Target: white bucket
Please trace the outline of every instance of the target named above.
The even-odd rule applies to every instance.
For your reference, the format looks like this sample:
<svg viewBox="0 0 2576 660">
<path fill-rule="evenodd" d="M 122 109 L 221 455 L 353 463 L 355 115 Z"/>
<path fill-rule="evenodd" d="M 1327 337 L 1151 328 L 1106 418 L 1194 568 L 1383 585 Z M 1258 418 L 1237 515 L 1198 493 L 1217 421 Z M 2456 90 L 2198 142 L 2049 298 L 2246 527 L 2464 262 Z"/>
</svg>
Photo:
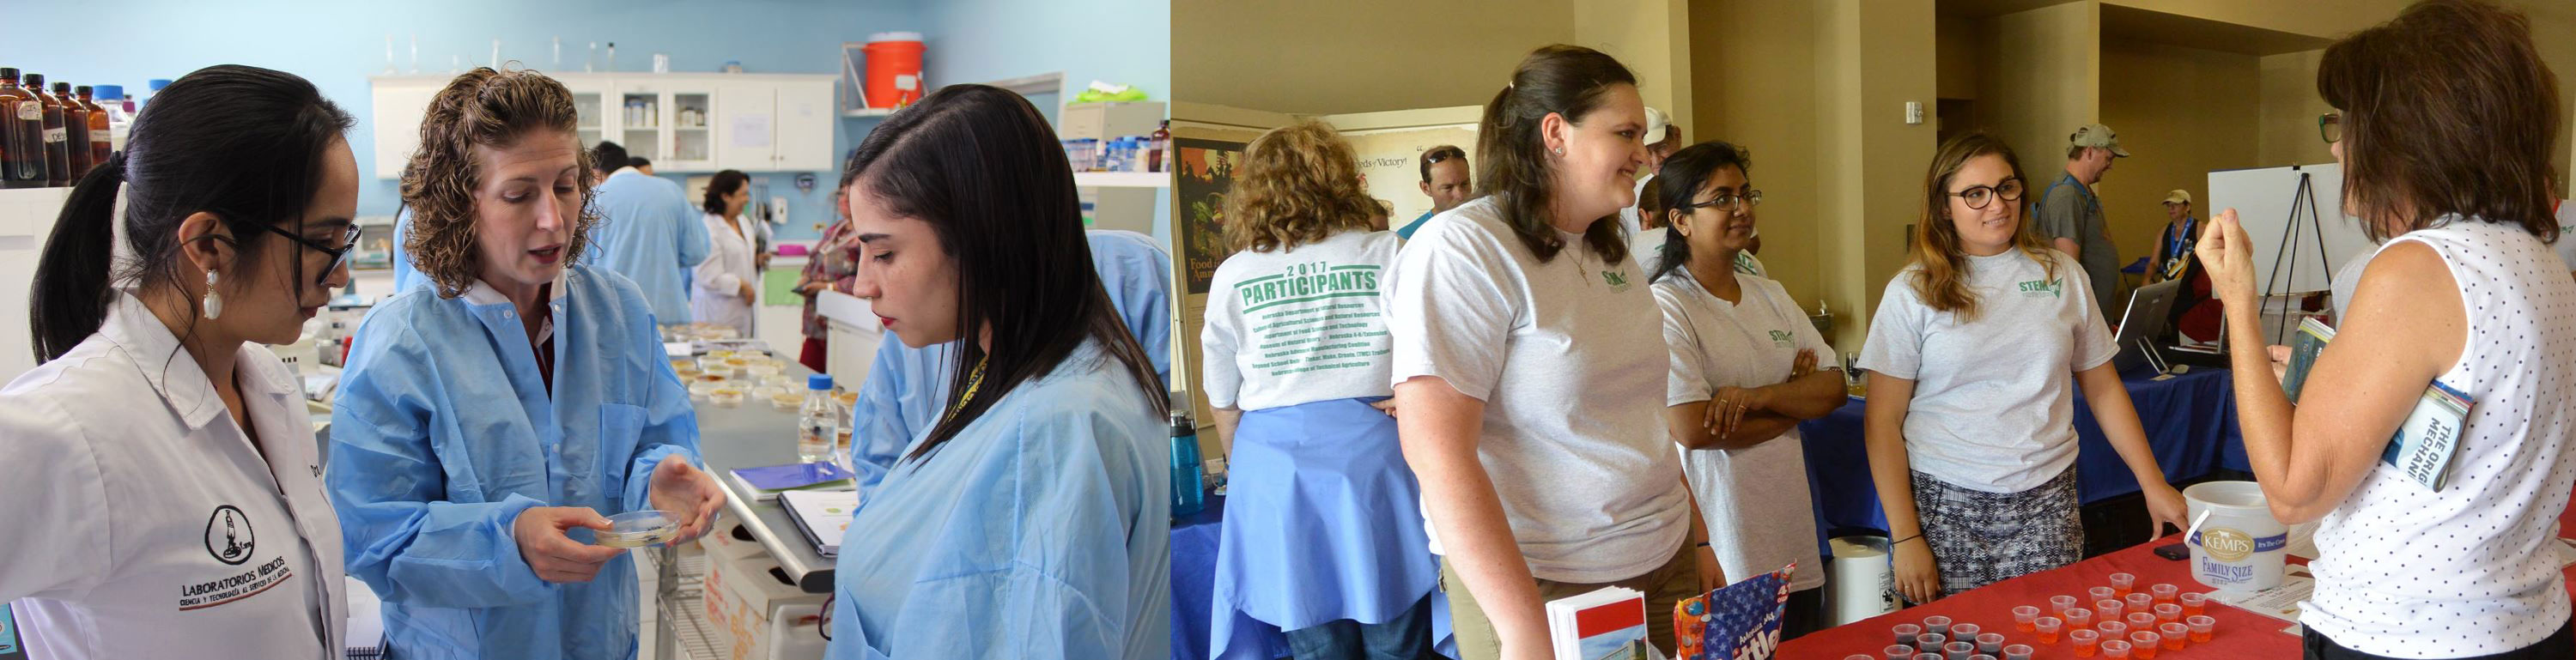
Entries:
<svg viewBox="0 0 2576 660">
<path fill-rule="evenodd" d="M 1887 538 L 1879 536 L 1854 536 L 1829 539 L 1829 544 L 1834 558 L 1829 575 L 1833 605 L 1831 625 L 1843 625 L 1895 611 L 1901 606 L 1895 585 Z"/>
<path fill-rule="evenodd" d="M 2198 520 L 2204 510 L 2210 513 L 2189 542 L 2194 576 L 2205 585 L 2228 591 L 2254 591 L 2278 586 L 2282 582 L 2288 529 L 2272 516 L 2265 497 L 2257 483 L 2245 481 L 2204 482 L 2185 489 L 2189 519 Z"/>
</svg>

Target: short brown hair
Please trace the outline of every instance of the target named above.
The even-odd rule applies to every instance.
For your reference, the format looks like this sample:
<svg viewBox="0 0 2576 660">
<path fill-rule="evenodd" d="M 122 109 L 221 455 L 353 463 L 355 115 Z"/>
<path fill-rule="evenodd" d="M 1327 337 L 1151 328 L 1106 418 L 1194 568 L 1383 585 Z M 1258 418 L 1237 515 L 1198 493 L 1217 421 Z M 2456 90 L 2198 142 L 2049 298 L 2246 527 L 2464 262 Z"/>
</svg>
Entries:
<svg viewBox="0 0 2576 660">
<path fill-rule="evenodd" d="M 1231 249 L 1259 252 L 1292 249 L 1303 244 L 1320 241 L 1348 229 L 1369 229 L 1375 216 L 1384 212 L 1362 187 L 1354 150 L 1333 128 L 1309 118 L 1268 132 L 1250 142 L 1227 201 L 1225 235 Z"/>
<path fill-rule="evenodd" d="M 2429 0 L 2411 6 L 2390 22 L 2355 33 L 2325 49 L 2316 84 L 2323 99 L 2343 112 L 2344 186 L 2367 235 L 2379 242 L 2392 238 L 2383 226 L 2391 218 L 2409 218 L 2401 233 L 2434 225 L 2448 215 L 2519 226 L 2546 241 L 2556 241 L 2551 155 L 2561 120 L 2555 81 L 2536 53 L 2525 16 L 2482 0 Z"/>
<path fill-rule="evenodd" d="M 1434 164 L 1454 159 L 1459 161 L 1462 166 L 1466 165 L 1465 161 L 1466 156 L 1463 150 L 1457 146 L 1444 144 L 1435 146 L 1425 151 L 1418 160 L 1421 179 L 1422 183 L 1431 183 L 1430 170 Z"/>
<path fill-rule="evenodd" d="M 481 258 L 475 244 L 475 193 L 482 175 L 474 147 L 505 148 L 527 134 L 545 129 L 574 135 L 578 119 L 571 92 L 559 82 L 535 71 L 477 68 L 458 76 L 432 98 L 421 123 L 419 146 L 404 169 L 400 186 L 403 203 L 412 213 L 404 244 L 418 271 L 434 283 L 441 297 L 460 297 L 479 276 Z M 581 209 L 563 253 L 570 260 L 586 253 L 588 235 L 599 217 L 589 209 L 595 193 L 588 176 L 578 176 Z M 591 169 L 592 153 L 576 149 L 580 170 L 586 173 Z"/>
</svg>

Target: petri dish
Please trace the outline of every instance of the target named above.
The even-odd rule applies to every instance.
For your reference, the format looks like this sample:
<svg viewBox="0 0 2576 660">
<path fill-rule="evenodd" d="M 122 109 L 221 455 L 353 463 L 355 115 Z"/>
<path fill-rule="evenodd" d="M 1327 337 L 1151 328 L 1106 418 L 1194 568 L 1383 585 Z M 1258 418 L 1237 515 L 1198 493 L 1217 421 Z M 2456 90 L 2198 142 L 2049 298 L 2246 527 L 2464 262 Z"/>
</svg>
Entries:
<svg viewBox="0 0 2576 660">
<path fill-rule="evenodd" d="M 640 510 L 609 516 L 612 530 L 595 532 L 596 544 L 603 547 L 634 548 L 664 543 L 676 537 L 679 526 L 677 518 L 669 513 L 658 510 Z"/>
</svg>

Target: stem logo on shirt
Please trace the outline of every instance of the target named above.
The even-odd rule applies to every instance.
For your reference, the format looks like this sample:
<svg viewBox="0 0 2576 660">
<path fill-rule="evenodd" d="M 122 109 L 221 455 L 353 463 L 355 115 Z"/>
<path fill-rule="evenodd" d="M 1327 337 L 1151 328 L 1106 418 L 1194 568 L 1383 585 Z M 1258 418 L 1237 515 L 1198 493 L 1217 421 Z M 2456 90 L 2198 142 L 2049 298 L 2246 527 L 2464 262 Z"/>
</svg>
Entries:
<svg viewBox="0 0 2576 660">
<path fill-rule="evenodd" d="M 1772 330 L 1767 333 L 1777 347 L 1790 347 L 1794 346 L 1794 339 L 1792 334 L 1788 332 L 1780 330 Z"/>
<path fill-rule="evenodd" d="M 1604 270 L 1600 272 L 1604 282 L 1617 291 L 1627 291 L 1631 286 L 1624 271 L 1616 270 Z"/>
<path fill-rule="evenodd" d="M 2044 294 L 2050 297 L 2062 297 L 2062 293 L 2064 281 L 2063 276 L 2046 280 L 2040 280 L 2024 281 L 2019 284 L 2019 289 L 2025 297 L 2036 298 Z"/>
<path fill-rule="evenodd" d="M 255 537 L 247 516 L 241 510 L 231 505 L 220 505 L 214 510 L 204 535 L 205 548 L 219 561 L 227 565 L 240 565 L 250 558 L 255 547 Z"/>
</svg>

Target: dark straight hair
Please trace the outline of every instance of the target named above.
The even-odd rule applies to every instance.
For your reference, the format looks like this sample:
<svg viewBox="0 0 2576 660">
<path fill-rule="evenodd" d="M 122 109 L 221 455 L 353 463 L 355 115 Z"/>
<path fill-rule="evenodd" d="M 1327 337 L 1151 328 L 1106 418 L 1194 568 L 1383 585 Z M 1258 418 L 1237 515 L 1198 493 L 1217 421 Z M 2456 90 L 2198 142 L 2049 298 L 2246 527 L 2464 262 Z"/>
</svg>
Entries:
<svg viewBox="0 0 2576 660">
<path fill-rule="evenodd" d="M 603 140 L 592 148 L 592 164 L 595 171 L 601 175 L 611 174 L 622 168 L 631 166 L 631 160 L 627 150 L 616 142 Z"/>
<path fill-rule="evenodd" d="M 749 178 L 743 171 L 727 169 L 717 172 L 712 176 L 704 190 L 701 206 L 702 210 L 709 214 L 723 214 L 726 210 L 725 197 L 742 188 L 748 184 Z"/>
<path fill-rule="evenodd" d="M 2343 111 L 2344 186 L 2367 235 L 2379 243 L 2409 231 L 2434 226 L 2445 216 L 2516 226 L 2549 243 L 2557 239 L 2552 151 L 2559 145 L 2560 110 L 2555 79 L 2537 53 L 2527 19 L 2518 12 L 2478 0 L 2431 0 L 2410 6 L 2395 19 L 2344 38 L 2325 49 L 2317 76 L 2317 90 L 2326 102 Z M 2411 224 L 2392 233 L 2383 228 L 2385 219 L 2408 215 Z"/>
<path fill-rule="evenodd" d="M 1744 173 L 1749 181 L 1750 157 L 1742 147 L 1722 141 L 1709 141 L 1684 148 L 1666 158 L 1649 187 L 1659 192 L 1654 206 L 1659 206 L 1667 216 L 1676 210 L 1686 214 L 1696 211 L 1691 206 L 1707 187 L 1711 177 L 1724 168 L 1733 167 Z M 1687 266 L 1692 254 L 1686 238 L 1677 230 L 1667 229 L 1664 243 L 1659 248 L 1658 269 L 1647 278 L 1649 282 L 1660 280 L 1667 273 Z M 1672 224 L 1668 217 L 1661 220 L 1668 228 Z"/>
<path fill-rule="evenodd" d="M 1168 412 L 1168 396 L 1147 355 L 1119 316 L 1097 274 L 1079 212 L 1077 191 L 1059 140 L 1036 109 L 1016 93 L 986 85 L 950 85 L 890 117 L 867 136 L 848 161 L 840 187 L 849 190 L 855 182 L 867 195 L 851 197 L 850 204 L 877 202 L 890 214 L 926 221 L 957 266 L 958 316 L 955 324 L 964 339 L 956 343 L 946 400 L 959 407 L 939 421 L 907 459 L 928 457 L 1021 383 L 1049 374 L 1086 341 L 1096 341 L 1123 366 L 1158 417 Z M 974 366 L 987 361 L 983 382 L 972 399 L 963 398 Z M 990 327 L 991 353 L 973 338 Z"/>
<path fill-rule="evenodd" d="M 1616 85 L 1636 86 L 1634 74 L 1611 56 L 1586 47 L 1553 44 L 1533 51 L 1518 65 L 1509 84 L 1485 106 L 1479 126 L 1474 180 L 1476 196 L 1497 196 L 1503 219 L 1542 262 L 1550 261 L 1566 244 L 1546 218 L 1556 193 L 1541 129 L 1545 116 L 1556 113 L 1570 123 L 1578 123 L 1601 105 L 1607 92 Z M 1583 234 L 1584 241 L 1608 263 L 1628 258 L 1626 244 L 1613 215 L 1593 220 Z"/>
<path fill-rule="evenodd" d="M 30 294 L 30 327 L 39 364 L 60 357 L 102 327 L 120 282 L 146 289 L 181 289 L 179 226 L 190 215 L 204 211 L 219 217 L 230 237 L 205 236 L 198 240 L 224 240 L 233 245 L 238 265 L 255 264 L 262 244 L 277 239 L 264 227 L 293 220 L 299 235 L 304 212 L 320 189 L 323 150 L 354 124 L 353 118 L 299 76 L 263 68 L 224 64 L 198 70 L 169 83 L 134 121 L 126 149 L 86 174 L 73 188 L 40 257 Z M 113 264 L 114 208 L 121 189 L 125 199 L 124 238 L 132 260 Z M 305 283 L 299 258 L 292 282 Z M 194 328 L 177 331 L 184 343 Z"/>
</svg>

